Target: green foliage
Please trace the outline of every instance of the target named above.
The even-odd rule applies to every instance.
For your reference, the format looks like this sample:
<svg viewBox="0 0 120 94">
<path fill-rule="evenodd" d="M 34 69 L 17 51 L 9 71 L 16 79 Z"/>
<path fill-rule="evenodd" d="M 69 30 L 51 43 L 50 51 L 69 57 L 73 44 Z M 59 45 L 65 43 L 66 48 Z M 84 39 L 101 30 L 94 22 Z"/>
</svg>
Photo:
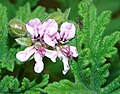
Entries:
<svg viewBox="0 0 120 94">
<path fill-rule="evenodd" d="M 52 13 L 50 16 L 51 17 L 47 17 L 53 19 L 60 25 L 61 24 L 66 20 L 67 20 L 71 9 L 69 8 L 68 10 L 67 8 L 63 14 L 60 9 L 57 9 L 57 12 Z"/>
<path fill-rule="evenodd" d="M 119 26 L 120 26 L 119 20 L 120 20 L 119 14 L 120 6 L 120 0 L 115 0 L 117 1 L 111 0 L 93 0 L 93 2 L 96 6 L 98 10 L 99 15 L 103 10 L 108 10 L 112 11 L 112 16 L 114 17 L 111 17 L 111 20 L 109 24 L 107 25 L 104 35 L 108 35 L 112 33 L 117 30 L 117 31 L 120 30 Z"/>
<path fill-rule="evenodd" d="M 56 83 L 56 82 L 49 85 L 45 88 L 45 91 L 49 93 L 47 94 L 59 94 L 58 91 L 62 94 L 64 91 L 65 93 L 66 94 L 83 94 L 84 91 L 85 89 L 85 94 L 106 94 L 110 94 L 110 92 L 105 92 L 106 91 L 105 89 L 101 89 L 102 85 L 106 82 L 106 78 L 109 76 L 109 72 L 108 70 L 110 65 L 109 63 L 105 63 L 106 59 L 107 58 L 111 58 L 113 54 L 117 53 L 117 49 L 113 46 L 120 40 L 120 32 L 115 32 L 112 34 L 108 36 L 103 37 L 105 26 L 110 20 L 110 11 L 105 11 L 100 14 L 100 16 L 98 16 L 97 11 L 95 6 L 93 5 L 91 0 L 82 0 L 84 1 L 80 3 L 79 8 L 79 13 L 81 18 L 82 16 L 82 25 L 83 25 L 81 30 L 78 29 L 77 31 L 76 38 L 72 40 L 73 41 L 69 44 L 75 45 L 77 48 L 79 53 L 79 57 L 73 61 L 71 63 L 71 68 L 74 74 L 75 79 L 75 83 L 73 83 L 69 81 L 63 80 L 58 83 Z M 112 84 L 112 88 L 115 89 L 119 88 L 119 84 L 116 87 L 115 84 L 119 83 L 119 79 L 120 78 L 115 78 L 117 79 L 110 84 Z M 109 89 L 110 89 L 112 92 L 111 85 L 104 88 Z M 77 86 L 79 88 L 77 93 L 77 91 L 75 87 Z M 83 89 L 84 86 L 84 89 L 83 91 L 79 91 L 79 90 Z M 81 48 L 82 46 L 83 44 L 83 48 Z M 74 93 L 72 92 L 73 89 Z M 116 90 L 114 93 L 117 92 Z M 75 84 L 77 83 L 77 84 L 76 86 Z M 80 84 L 81 86 L 78 85 Z M 69 90 L 70 90 L 72 91 L 68 91 Z"/>
<path fill-rule="evenodd" d="M 30 80 L 28 78 L 24 78 L 21 84 L 21 86 L 17 78 L 15 78 L 12 76 L 5 76 L 0 82 L 0 92 L 3 93 L 19 93 L 30 94 L 34 93 L 35 94 L 42 94 L 42 87 L 46 85 L 48 82 L 49 76 L 48 75 L 44 75 L 42 78 L 42 80 L 40 83 L 40 78 L 39 76 L 36 80 L 35 78 L 31 83 Z"/>
<path fill-rule="evenodd" d="M 96 9 L 90 1 L 91 0 L 83 0 L 87 2 L 84 3 L 84 2 L 79 5 L 80 10 L 79 12 L 80 14 L 83 19 L 83 28 L 82 32 L 84 33 L 84 39 L 85 37 L 83 44 L 84 42 L 85 48 L 90 48 L 89 61 L 90 65 L 91 75 L 89 79 L 90 83 L 88 87 L 95 90 L 96 91 L 100 91 L 101 86 L 103 85 L 106 80 L 105 81 L 106 76 L 107 78 L 109 74 L 108 68 L 109 66 L 110 65 L 105 63 L 105 59 L 106 57 L 110 58 L 111 56 L 117 52 L 117 50 L 114 46 L 119 39 L 120 37 L 120 32 L 116 32 L 109 36 L 107 36 L 103 38 L 102 36 L 104 32 L 103 32 L 105 29 L 104 25 L 108 23 L 110 18 L 110 12 L 108 11 L 103 11 L 101 15 L 97 17 Z"/>
<path fill-rule="evenodd" d="M 73 83 L 68 80 L 64 80 L 60 81 L 59 83 L 57 82 L 55 82 L 51 84 L 50 83 L 46 89 L 45 87 L 45 91 L 49 93 L 47 94 L 97 94 L 97 93 L 91 90 L 88 90 L 83 84 L 79 83 Z"/>
<path fill-rule="evenodd" d="M 16 13 L 16 12 L 21 5 L 22 7 L 25 3 L 29 2 L 31 4 L 31 8 L 36 6 L 38 1 L 39 0 L 16 0 L 12 2 L 10 1 L 12 0 L 0 0 L 0 4 L 1 3 L 5 6 L 6 6 L 8 10 L 8 15 L 9 13 L 8 18 L 9 19 L 10 19 L 14 17 Z"/>
<path fill-rule="evenodd" d="M 0 42 L 1 46 L 0 44 L 0 61 L 1 63 L 0 64 L 2 68 L 5 68 L 9 70 L 9 71 L 13 71 L 14 67 L 14 63 L 17 62 L 18 64 L 18 62 L 15 56 L 17 50 L 13 48 L 10 48 L 9 50 L 8 43 L 8 25 L 7 27 L 8 23 L 7 18 L 6 7 L 5 7 L 0 4 L 0 11 L 1 9 L 0 15 L 0 19 L 1 17 L 0 23 L 2 23 L 0 26 L 0 38 L 1 36 Z"/>
<path fill-rule="evenodd" d="M 118 76 L 114 81 L 113 78 L 107 82 L 106 78 L 110 75 L 109 71 L 110 63 L 106 63 L 106 59 L 111 58 L 114 54 L 114 58 L 110 59 L 111 61 L 119 63 L 119 55 L 117 54 L 117 50 L 115 46 L 115 45 L 120 39 L 120 33 L 119 31 L 113 32 L 113 31 L 120 28 L 118 23 L 117 25 L 119 18 L 115 19 L 110 22 L 111 12 L 109 11 L 102 11 L 108 7 L 111 11 L 112 9 L 112 14 L 119 10 L 119 3 L 120 1 L 118 0 L 114 3 L 113 0 L 109 0 L 109 3 L 106 3 L 107 5 L 101 8 L 102 5 L 106 2 L 108 2 L 108 0 L 93 0 L 95 1 L 89 0 L 84 0 L 78 4 L 78 2 L 81 0 L 77 0 L 74 4 L 72 0 L 65 0 L 67 1 L 57 0 L 62 3 L 63 8 L 61 9 L 65 10 L 64 8 L 72 6 L 71 7 L 71 13 L 69 19 L 73 19 L 74 20 L 79 16 L 82 21 L 81 26 L 80 28 L 74 21 L 74 25 L 75 24 L 77 29 L 75 38 L 71 40 L 70 45 L 76 46 L 79 54 L 80 55 L 76 58 L 72 58 L 74 59 L 70 62 L 69 62 L 75 81 L 73 82 L 65 79 L 58 82 L 54 82 L 49 84 L 48 83 L 49 76 L 47 75 L 37 77 L 32 79 L 33 80 L 26 78 L 29 77 L 22 74 L 23 78 L 22 82 L 18 73 L 17 77 L 11 76 L 9 76 L 4 73 L 5 69 L 9 70 L 7 71 L 15 72 L 13 71 L 16 63 L 18 66 L 22 63 L 17 60 L 15 55 L 19 51 L 23 49 L 23 47 L 20 48 L 13 40 L 11 43 L 11 38 L 8 34 L 8 19 L 15 17 L 16 18 L 24 22 L 25 23 L 29 21 L 31 19 L 36 17 L 43 21 L 47 19 L 52 15 L 47 13 L 46 14 L 45 8 L 39 6 L 35 9 L 33 11 L 30 9 L 36 5 L 38 0 L 27 0 L 29 1 L 27 4 L 25 0 L 18 1 L 20 0 L 16 0 L 15 5 L 15 6 L 8 0 L 4 2 L 4 0 L 1 0 L 0 2 L 7 6 L 0 5 L 0 39 L 0 74 L 1 72 L 0 79 L 1 77 L 0 86 L 0 93 L 13 93 L 36 94 L 42 94 L 46 93 L 51 94 L 119 94 L 120 90 L 120 76 Z M 31 45 L 31 41 L 26 38 L 21 37 L 16 39 L 16 40 L 20 45 L 22 40 L 23 41 L 22 45 L 26 46 L 30 46 Z M 114 72 L 111 72 L 112 74 L 110 77 L 114 75 L 113 74 L 113 73 L 118 74 L 114 76 L 120 75 L 120 72 L 118 71 Z M 58 66 L 57 64 L 57 66 L 53 71 L 56 70 L 53 74 L 59 71 Z M 54 16 L 52 18 L 59 16 L 55 11 L 52 16 Z M 98 8 L 98 9 L 93 5 L 93 1 Z M 8 18 L 7 16 L 7 12 L 6 6 L 8 8 Z M 64 13 L 68 14 L 70 10 L 68 10 Z M 17 12 L 18 6 L 23 6 L 18 8 L 20 9 Z M 108 32 L 106 35 L 106 31 L 110 32 L 108 36 Z M 63 13 L 66 18 L 68 16 Z M 11 10 L 13 10 L 11 15 L 10 17 Z M 2 75 L 1 70 L 4 70 Z M 114 4 L 111 6 L 110 2 Z M 60 14 L 62 14 L 62 13 L 59 9 Z M 58 21 L 62 19 L 60 18 L 59 17 Z M 52 67 L 51 67 L 51 71 L 54 68 Z M 49 62 L 44 60 L 44 61 L 46 62 L 44 63 Z M 19 69 L 17 72 L 20 73 Z M 116 5 L 115 9 L 113 7 Z M 79 13 L 76 12 L 79 10 Z M 107 26 L 107 29 L 104 27 Z M 79 8 L 78 10 L 78 6 L 79 4 Z M 119 69 L 119 65 L 117 68 Z M 115 24 L 115 26 L 112 25 Z M 23 4 L 26 3 L 25 5 Z M 110 79 L 112 78 L 107 78 Z"/>
<path fill-rule="evenodd" d="M 0 36 L 1 40 L 0 38 L 0 45 L 1 43 L 0 48 L 0 62 L 3 56 L 4 57 L 7 51 L 7 45 L 8 35 L 7 22 L 8 24 L 7 18 L 6 7 L 5 7 L 0 4 L 0 11 L 1 9 L 0 14 L 0 19 L 1 17 L 0 23 L 3 23 L 1 24 L 0 25 Z"/>
<path fill-rule="evenodd" d="M 60 8 L 65 11 L 65 9 L 69 8 L 70 6 L 71 10 L 70 15 L 69 14 L 69 19 L 76 20 L 76 19 L 78 16 L 78 11 L 77 13 L 78 9 L 78 5 L 81 0 L 74 0 L 76 1 L 72 0 L 64 0 L 66 1 L 62 0 L 57 0 L 60 4 Z M 73 2 L 74 2 L 74 3 L 73 4 Z"/>
<path fill-rule="evenodd" d="M 102 93 L 103 94 L 119 94 L 120 90 L 119 92 L 120 82 L 120 76 L 118 77 L 108 85 L 105 87 L 101 89 Z"/>
<path fill-rule="evenodd" d="M 36 17 L 41 19 L 42 21 L 46 19 L 48 16 L 49 15 L 45 12 L 45 8 L 44 8 L 40 6 L 39 6 L 32 12 L 31 13 L 30 3 L 28 3 L 24 6 L 19 8 L 19 11 L 17 11 L 16 18 L 26 23 L 27 22 L 31 19 Z"/>
<path fill-rule="evenodd" d="M 105 10 L 111 10 L 113 14 L 120 9 L 120 0 L 115 0 L 117 1 L 111 0 L 93 0 L 93 2 L 96 6 L 98 9 L 98 13 L 100 13 Z M 113 9 L 113 7 L 114 7 L 114 8 Z"/>
<path fill-rule="evenodd" d="M 0 92 L 3 93 L 8 93 L 10 91 L 17 89 L 19 87 L 19 83 L 18 79 L 13 77 L 14 76 L 5 76 L 0 82 Z M 7 82 L 7 83 L 6 84 L 6 82 Z"/>
<path fill-rule="evenodd" d="M 1 66 L 2 68 L 6 68 L 7 70 L 12 71 L 14 70 L 15 63 L 20 64 L 21 64 L 16 58 L 16 56 L 15 58 L 17 52 L 20 50 L 21 50 L 21 48 L 15 49 L 16 48 L 11 48 L 9 49 L 8 45 L 7 47 L 8 43 L 8 25 L 7 27 L 8 23 L 7 18 L 6 8 L 1 5 L 0 6 L 1 11 L 0 14 L 1 20 L 0 20 L 2 24 L 0 26 L 0 30 L 1 34 L 0 32 L 1 40 L 0 39 L 1 46 L 0 53 L 1 57 L 0 58 Z M 18 19 L 23 21 L 26 22 L 32 18 L 37 17 L 38 17 L 42 20 L 46 20 L 44 19 L 49 15 L 44 11 L 46 10 L 42 7 L 38 7 L 32 12 L 31 13 L 30 5 L 28 2 L 23 8 L 22 6 L 18 12 L 17 13 L 17 17 L 15 18 L 19 18 Z M 12 46 L 15 44 L 11 44 Z"/>
<path fill-rule="evenodd" d="M 16 48 L 11 48 L 7 51 L 7 55 L 3 58 L 2 57 L 1 66 L 3 68 L 5 68 L 10 71 L 13 72 L 15 64 L 23 64 L 21 62 L 16 59 L 16 53 L 24 48 L 22 46 L 21 48 L 15 49 Z"/>
</svg>

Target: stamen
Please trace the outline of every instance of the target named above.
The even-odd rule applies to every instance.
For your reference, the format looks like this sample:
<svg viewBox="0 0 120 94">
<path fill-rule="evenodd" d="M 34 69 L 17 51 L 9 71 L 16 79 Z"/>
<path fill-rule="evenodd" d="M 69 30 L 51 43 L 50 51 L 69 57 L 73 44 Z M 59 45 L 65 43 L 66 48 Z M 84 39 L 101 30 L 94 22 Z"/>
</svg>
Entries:
<svg viewBox="0 0 120 94">
<path fill-rule="evenodd" d="M 46 51 L 42 46 L 38 51 L 40 55 L 45 56 Z"/>
<path fill-rule="evenodd" d="M 41 41 L 37 41 L 34 45 L 35 49 L 39 52 L 40 55 L 44 56 L 46 52 L 45 47 L 46 49 L 46 47 L 45 43 Z"/>
</svg>

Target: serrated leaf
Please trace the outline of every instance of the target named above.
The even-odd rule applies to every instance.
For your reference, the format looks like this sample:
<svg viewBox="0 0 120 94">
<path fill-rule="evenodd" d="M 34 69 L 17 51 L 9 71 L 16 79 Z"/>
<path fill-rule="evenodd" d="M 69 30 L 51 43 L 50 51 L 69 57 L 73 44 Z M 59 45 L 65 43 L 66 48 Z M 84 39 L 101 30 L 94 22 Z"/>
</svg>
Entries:
<svg viewBox="0 0 120 94">
<path fill-rule="evenodd" d="M 32 94 L 41 94 L 42 91 L 43 93 L 42 87 L 46 85 L 48 82 L 49 76 L 47 75 L 42 76 L 42 77 L 41 81 L 40 78 L 38 78 L 34 80 L 31 82 L 30 81 L 28 78 L 24 78 L 21 85 L 22 85 L 20 88 L 20 84 L 17 78 L 12 77 L 14 76 L 8 76 L 8 75 L 4 77 L 0 82 L 0 93 L 17 93 Z"/>
<path fill-rule="evenodd" d="M 0 82 L 0 92 L 3 93 L 9 93 L 9 90 L 14 90 L 18 88 L 19 86 L 19 81 L 15 78 L 12 76 L 5 76 Z"/>
<path fill-rule="evenodd" d="M 39 77 L 31 82 L 31 83 L 29 79 L 26 78 L 23 79 L 23 81 L 22 81 L 22 86 L 20 88 L 13 92 L 20 92 L 25 94 L 32 94 L 33 93 L 33 94 L 41 94 L 41 92 L 43 92 L 42 87 L 45 86 L 48 83 L 49 76 L 47 75 L 42 76 L 42 82 Z M 39 83 L 37 81 L 39 81 Z M 40 81 L 41 81 L 41 82 Z M 38 83 L 38 84 L 37 83 Z"/>
<path fill-rule="evenodd" d="M 8 48 L 7 45 L 8 35 L 7 22 L 8 24 L 7 17 L 7 12 L 5 11 L 7 11 L 6 7 L 2 6 L 2 4 L 0 4 L 0 11 L 1 9 L 0 14 L 0 24 L 1 22 L 0 27 L 0 45 L 1 43 L 0 48 L 0 63 L 2 60 L 2 58 L 5 58 Z"/>
<path fill-rule="evenodd" d="M 16 18 L 20 20 L 21 20 L 26 23 L 27 22 L 31 19 L 34 18 L 41 18 L 39 19 L 43 21 L 44 20 L 45 20 L 48 15 L 45 10 L 45 8 L 44 8 L 40 6 L 39 6 L 32 12 L 31 13 L 31 8 L 29 3 L 28 3 L 24 6 L 19 8 L 19 11 L 17 13 Z"/>
<path fill-rule="evenodd" d="M 3 60 L 1 64 L 2 69 L 3 68 L 6 68 L 7 70 L 12 71 L 14 70 L 14 67 L 15 63 L 17 60 L 15 56 L 16 56 L 17 49 L 12 48 L 5 54 L 7 54 L 5 59 L 4 57 Z"/>
<path fill-rule="evenodd" d="M 97 92 L 95 92 L 92 90 L 87 89 L 83 84 L 77 83 L 73 83 L 68 80 L 61 80 L 59 83 L 57 82 L 52 83 L 48 85 L 45 89 L 45 93 L 46 92 L 49 94 L 97 94 Z"/>
<path fill-rule="evenodd" d="M 119 91 L 118 93 L 120 86 L 120 76 L 118 77 L 105 87 L 101 89 L 102 94 L 119 94 Z"/>
<path fill-rule="evenodd" d="M 80 3 L 79 8 L 80 9 L 79 13 L 82 18 L 82 24 L 83 24 L 81 32 L 84 37 L 84 38 L 81 45 L 84 45 L 83 49 L 79 50 L 79 56 L 77 60 L 73 62 L 72 62 L 71 66 L 73 69 L 73 71 L 75 79 L 78 83 L 82 82 L 83 83 L 91 90 L 91 89 L 99 92 L 101 88 L 101 86 L 105 83 L 106 79 L 109 75 L 109 73 L 108 69 L 110 65 L 109 63 L 107 64 L 105 63 L 106 59 L 107 56 L 109 58 L 118 51 L 117 50 L 114 46 L 119 40 L 120 38 L 120 32 L 116 32 L 109 36 L 103 37 L 104 32 L 105 28 L 105 26 L 110 20 L 110 16 L 111 12 L 109 11 L 105 11 L 100 14 L 100 16 L 97 15 L 97 11 L 96 7 L 92 4 L 92 0 L 84 0 Z M 88 58 L 83 58 L 85 57 L 85 53 L 82 57 L 80 54 L 84 49 L 89 49 L 89 53 L 86 54 L 86 57 Z M 81 40 L 76 37 L 80 35 L 76 35 L 75 42 L 78 41 L 77 44 Z M 87 59 L 86 67 L 84 67 L 83 62 L 86 62 Z M 82 65 L 83 67 L 85 69 L 82 69 Z M 78 46 L 77 48 L 79 48 Z"/>
</svg>

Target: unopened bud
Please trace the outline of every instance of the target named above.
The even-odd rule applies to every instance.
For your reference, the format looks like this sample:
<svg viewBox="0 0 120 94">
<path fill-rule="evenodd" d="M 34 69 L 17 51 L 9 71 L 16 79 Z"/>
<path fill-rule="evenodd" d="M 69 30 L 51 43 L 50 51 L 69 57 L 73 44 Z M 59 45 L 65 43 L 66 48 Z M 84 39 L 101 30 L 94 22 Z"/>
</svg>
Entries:
<svg viewBox="0 0 120 94">
<path fill-rule="evenodd" d="M 70 9 L 67 9 L 63 14 L 59 8 L 57 11 L 57 12 L 52 13 L 49 18 L 52 18 L 53 19 L 59 24 L 63 23 L 66 19 L 67 21 L 70 11 Z"/>
<path fill-rule="evenodd" d="M 25 36 L 27 29 L 26 31 L 26 27 L 25 24 L 21 21 L 17 19 L 12 19 L 9 23 L 9 28 L 10 28 L 9 32 L 11 36 L 16 37 L 18 37 Z"/>
</svg>

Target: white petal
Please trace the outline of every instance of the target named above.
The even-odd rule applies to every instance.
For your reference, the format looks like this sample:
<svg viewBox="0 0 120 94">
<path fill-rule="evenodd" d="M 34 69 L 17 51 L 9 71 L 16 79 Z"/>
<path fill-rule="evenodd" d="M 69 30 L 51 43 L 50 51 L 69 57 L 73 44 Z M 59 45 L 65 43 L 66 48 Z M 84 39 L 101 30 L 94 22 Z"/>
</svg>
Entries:
<svg viewBox="0 0 120 94">
<path fill-rule="evenodd" d="M 43 24 L 43 26 L 47 27 L 45 28 L 52 27 L 57 28 L 58 30 L 58 26 L 57 22 L 53 19 L 50 19 L 46 20 Z"/>
<path fill-rule="evenodd" d="M 70 46 L 70 51 L 74 54 L 71 56 L 76 57 L 78 56 L 78 53 L 76 47 L 72 46 Z"/>
<path fill-rule="evenodd" d="M 45 35 L 47 32 L 47 34 L 52 35 L 56 33 L 57 33 L 58 29 L 58 25 L 54 19 L 49 19 L 43 23 L 43 26 L 45 30 L 44 31 Z"/>
<path fill-rule="evenodd" d="M 72 39 L 75 35 L 75 29 L 76 31 L 75 26 L 75 25 L 71 23 L 65 22 L 61 25 L 60 30 L 61 31 L 60 34 L 61 38 L 69 40 Z"/>
<path fill-rule="evenodd" d="M 40 52 L 36 51 L 35 52 L 34 58 L 37 63 L 42 62 L 42 58 L 44 58 L 38 53 Z"/>
<path fill-rule="evenodd" d="M 33 46 L 29 47 L 28 47 L 23 51 L 21 51 L 16 54 L 16 58 L 22 62 L 23 62 L 29 59 L 31 55 L 35 52 L 35 48 L 34 50 Z"/>
<path fill-rule="evenodd" d="M 46 28 L 45 29 L 45 33 L 50 34 L 48 35 L 52 35 L 56 34 L 58 29 L 54 27 L 48 27 Z"/>
<path fill-rule="evenodd" d="M 27 31 L 32 35 L 30 36 L 34 36 L 34 32 L 33 27 L 29 26 L 31 25 L 26 24 L 26 27 Z"/>
<path fill-rule="evenodd" d="M 68 71 L 70 68 L 68 63 L 68 59 L 66 55 L 65 57 L 65 55 L 61 53 L 61 52 L 60 50 L 58 56 L 61 60 L 62 59 L 63 64 L 64 68 L 63 72 L 64 76 Z"/>
<path fill-rule="evenodd" d="M 34 56 L 36 63 L 34 69 L 35 72 L 37 73 L 41 73 L 43 71 L 44 67 L 44 62 L 43 64 L 42 59 L 43 57 L 38 53 L 40 52 L 35 51 L 35 55 Z"/>
<path fill-rule="evenodd" d="M 49 58 L 54 62 L 56 62 L 56 60 L 58 52 L 57 51 L 47 50 L 46 48 L 46 51 L 45 56 Z"/>
<path fill-rule="evenodd" d="M 63 57 L 62 61 L 64 66 L 63 74 L 65 75 L 69 70 L 70 68 L 68 62 L 68 58 L 67 57 Z"/>
<path fill-rule="evenodd" d="M 34 71 L 37 73 L 41 73 L 43 71 L 44 67 L 44 63 L 42 62 L 38 62 L 40 63 L 36 63 L 34 67 Z"/>
<path fill-rule="evenodd" d="M 45 43 L 49 45 L 50 46 L 55 47 L 55 44 L 59 42 L 56 41 L 59 40 L 59 33 L 58 32 L 54 33 L 56 34 L 50 35 L 46 33 L 44 36 L 44 39 Z"/>
<path fill-rule="evenodd" d="M 42 25 L 42 24 L 39 18 L 34 18 L 32 19 L 27 23 L 31 26 L 37 26 Z"/>
</svg>

